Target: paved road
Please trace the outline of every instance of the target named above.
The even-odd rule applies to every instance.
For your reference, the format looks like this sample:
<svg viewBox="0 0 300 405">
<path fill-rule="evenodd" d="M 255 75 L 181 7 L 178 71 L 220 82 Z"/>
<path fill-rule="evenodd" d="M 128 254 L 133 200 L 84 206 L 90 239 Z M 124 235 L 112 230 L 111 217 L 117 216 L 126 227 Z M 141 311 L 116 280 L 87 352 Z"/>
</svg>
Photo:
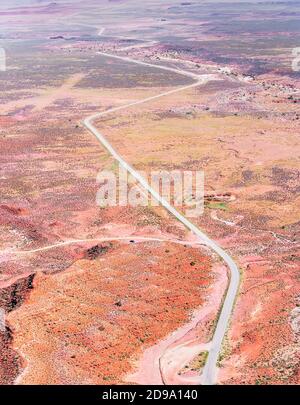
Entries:
<svg viewBox="0 0 300 405">
<path fill-rule="evenodd" d="M 168 71 L 186 76 L 195 80 L 194 83 L 134 102 L 121 106 L 109 109 L 86 118 L 83 122 L 84 126 L 90 131 L 119 163 L 125 169 L 164 207 L 175 217 L 197 236 L 201 241 L 223 259 L 230 271 L 230 281 L 214 334 L 212 339 L 208 357 L 202 375 L 202 384 L 207 385 L 211 385 L 217 383 L 217 364 L 221 349 L 223 340 L 228 327 L 235 300 L 238 292 L 240 277 L 238 268 L 231 256 L 196 226 L 186 218 L 157 193 L 143 177 L 130 165 L 124 160 L 93 124 L 94 121 L 108 115 L 126 108 L 148 102 L 174 93 L 179 92 L 201 85 L 212 75 L 200 76 L 193 73 L 161 65 L 157 65 L 112 54 L 99 52 L 99 54 L 109 58 L 114 58 L 128 63 L 132 63 Z"/>
</svg>

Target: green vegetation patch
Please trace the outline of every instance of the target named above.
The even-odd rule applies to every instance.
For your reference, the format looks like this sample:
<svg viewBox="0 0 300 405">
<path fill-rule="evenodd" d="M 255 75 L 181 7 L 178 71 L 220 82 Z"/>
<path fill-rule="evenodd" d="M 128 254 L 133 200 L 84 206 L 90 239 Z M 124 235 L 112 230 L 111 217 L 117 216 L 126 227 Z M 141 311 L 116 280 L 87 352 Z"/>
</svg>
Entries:
<svg viewBox="0 0 300 405">
<path fill-rule="evenodd" d="M 228 207 L 226 203 L 222 202 L 210 202 L 206 204 L 206 207 L 210 209 L 211 209 L 228 210 Z"/>
</svg>

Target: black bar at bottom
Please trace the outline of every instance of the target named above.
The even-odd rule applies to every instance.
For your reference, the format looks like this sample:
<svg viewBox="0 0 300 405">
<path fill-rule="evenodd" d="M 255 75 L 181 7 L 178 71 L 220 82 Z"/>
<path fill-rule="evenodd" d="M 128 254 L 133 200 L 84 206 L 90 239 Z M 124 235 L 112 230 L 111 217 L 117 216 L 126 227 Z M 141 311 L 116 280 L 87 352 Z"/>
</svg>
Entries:
<svg viewBox="0 0 300 405">
<path fill-rule="evenodd" d="M 299 391 L 299 387 L 295 386 L 192 386 L 152 386 L 130 385 L 100 386 L 88 386 L 84 385 L 68 386 L 51 386 L 0 386 L 0 393 L 2 404 L 6 399 L 10 403 L 15 400 L 28 401 L 33 402 L 37 400 L 42 403 L 52 403 L 56 400 L 61 400 L 70 402 L 80 401 L 91 402 L 95 403 L 109 401 L 122 401 L 129 404 L 134 404 L 142 401 L 173 400 L 204 401 L 219 400 L 224 401 L 229 400 L 233 402 L 246 398 L 249 400 L 269 400 L 276 395 L 276 400 L 287 400 L 287 394 L 296 395 Z"/>
</svg>

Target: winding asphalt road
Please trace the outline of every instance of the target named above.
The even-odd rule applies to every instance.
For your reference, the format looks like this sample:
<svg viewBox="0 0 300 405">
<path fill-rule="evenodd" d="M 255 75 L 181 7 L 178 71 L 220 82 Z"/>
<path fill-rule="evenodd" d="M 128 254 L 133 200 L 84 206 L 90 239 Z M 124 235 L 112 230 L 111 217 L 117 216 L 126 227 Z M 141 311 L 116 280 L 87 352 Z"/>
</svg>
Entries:
<svg viewBox="0 0 300 405">
<path fill-rule="evenodd" d="M 152 64 L 108 53 L 98 52 L 100 55 L 110 58 L 114 58 L 129 63 L 133 63 L 149 67 L 168 71 L 194 79 L 194 83 L 131 103 L 106 110 L 90 116 L 83 121 L 83 124 L 99 141 L 118 162 L 125 169 L 167 210 L 199 238 L 201 242 L 214 251 L 217 255 L 223 259 L 230 271 L 230 281 L 213 336 L 207 360 L 202 373 L 202 385 L 212 385 L 217 383 L 217 366 L 218 360 L 222 347 L 222 343 L 228 327 L 234 303 L 238 293 L 240 274 L 237 266 L 232 257 L 202 231 L 179 212 L 171 205 L 156 191 L 149 184 L 135 169 L 124 160 L 93 124 L 93 122 L 109 114 L 134 106 L 141 104 L 169 95 L 189 89 L 200 85 L 207 81 L 208 75 L 202 77 L 190 72 L 161 65 Z"/>
</svg>

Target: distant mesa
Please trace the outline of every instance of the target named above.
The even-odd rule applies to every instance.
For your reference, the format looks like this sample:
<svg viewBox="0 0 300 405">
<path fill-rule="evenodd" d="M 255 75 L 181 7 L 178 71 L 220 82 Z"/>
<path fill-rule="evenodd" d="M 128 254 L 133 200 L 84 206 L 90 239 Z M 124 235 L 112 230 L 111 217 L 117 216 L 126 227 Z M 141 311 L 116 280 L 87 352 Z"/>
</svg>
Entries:
<svg viewBox="0 0 300 405">
<path fill-rule="evenodd" d="M 56 35 L 58 36 L 51 36 L 50 39 L 53 40 L 61 39 L 65 39 L 64 36 L 60 35 Z"/>
<path fill-rule="evenodd" d="M 53 3 L 50 3 L 45 7 L 50 8 L 55 8 L 59 5 L 55 2 L 51 2 Z"/>
</svg>

